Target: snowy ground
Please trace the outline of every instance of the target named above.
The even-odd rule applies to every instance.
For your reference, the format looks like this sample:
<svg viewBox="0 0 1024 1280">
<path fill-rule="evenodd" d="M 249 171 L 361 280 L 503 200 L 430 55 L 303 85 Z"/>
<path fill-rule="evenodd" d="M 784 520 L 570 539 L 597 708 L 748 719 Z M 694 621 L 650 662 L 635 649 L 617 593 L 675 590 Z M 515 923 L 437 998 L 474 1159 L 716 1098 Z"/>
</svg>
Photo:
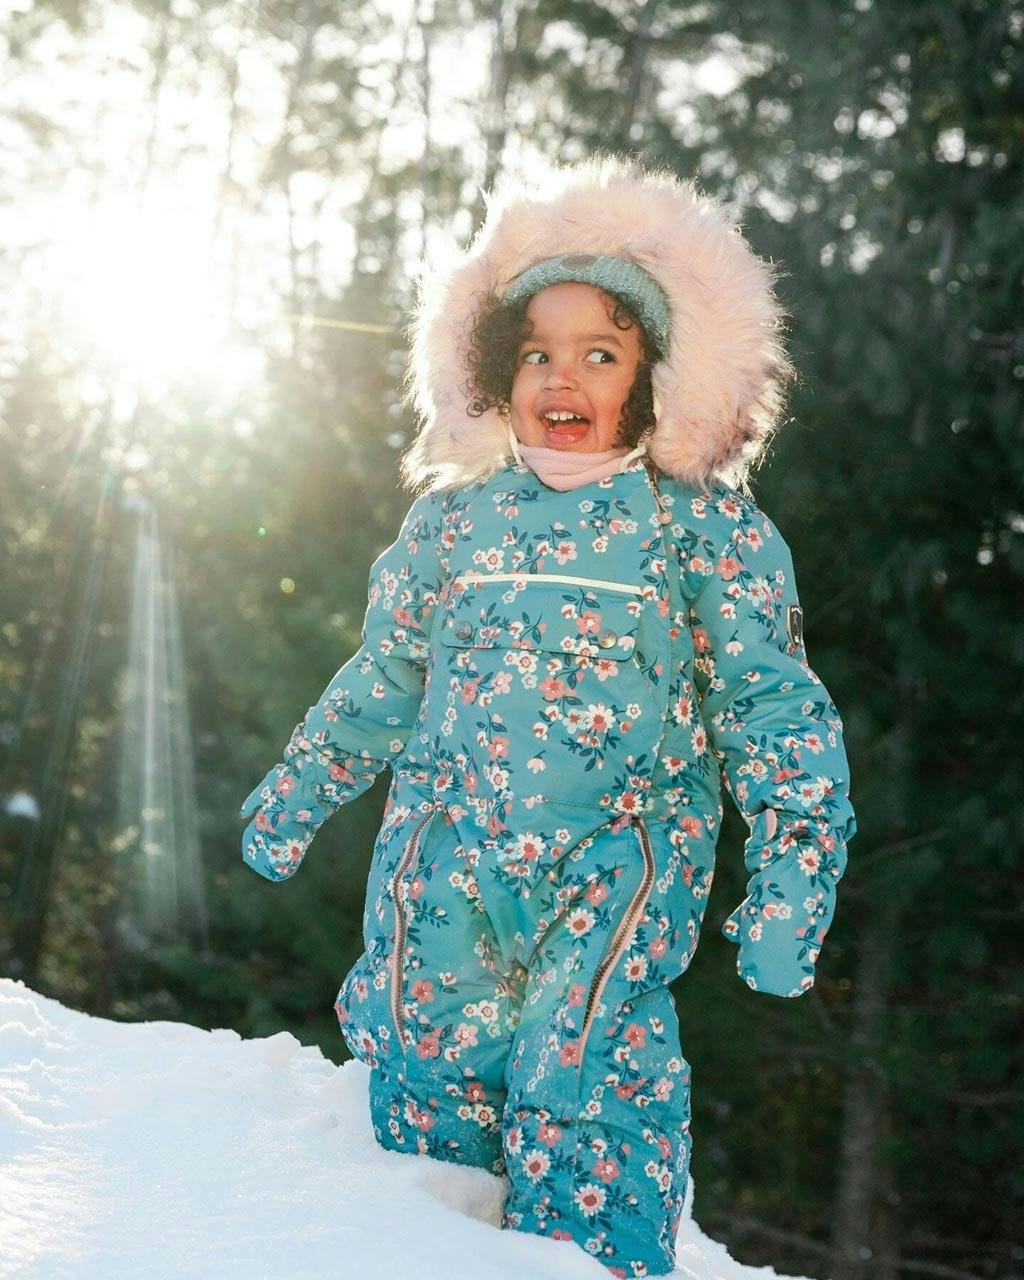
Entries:
<svg viewBox="0 0 1024 1280">
<path fill-rule="evenodd" d="M 223 1280 L 275 1277 L 290 1280 L 607 1280 L 610 1273 L 576 1245 L 498 1229 L 505 1181 L 484 1171 L 379 1149 L 370 1128 L 364 1065 L 350 1061 L 340 1068 L 287 1033 L 250 1041 L 227 1029 L 208 1031 L 168 1021 L 127 1024 L 85 1016 L 8 979 L 0 978 L 0 1276 L 93 1278 L 212 1277 Z M 680 1231 L 677 1275 L 691 1280 L 771 1280 L 771 1268 L 744 1268 L 686 1218 Z"/>
</svg>

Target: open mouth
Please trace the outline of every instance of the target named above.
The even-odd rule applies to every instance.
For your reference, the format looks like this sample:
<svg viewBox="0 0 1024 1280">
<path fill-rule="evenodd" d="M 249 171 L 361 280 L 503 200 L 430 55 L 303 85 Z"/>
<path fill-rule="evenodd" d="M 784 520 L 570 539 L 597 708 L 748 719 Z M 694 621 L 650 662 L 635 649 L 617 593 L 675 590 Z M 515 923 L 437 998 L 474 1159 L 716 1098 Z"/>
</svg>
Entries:
<svg viewBox="0 0 1024 1280">
<path fill-rule="evenodd" d="M 574 413 L 560 411 L 542 415 L 541 419 L 549 430 L 557 431 L 589 426 L 589 419 Z"/>
</svg>

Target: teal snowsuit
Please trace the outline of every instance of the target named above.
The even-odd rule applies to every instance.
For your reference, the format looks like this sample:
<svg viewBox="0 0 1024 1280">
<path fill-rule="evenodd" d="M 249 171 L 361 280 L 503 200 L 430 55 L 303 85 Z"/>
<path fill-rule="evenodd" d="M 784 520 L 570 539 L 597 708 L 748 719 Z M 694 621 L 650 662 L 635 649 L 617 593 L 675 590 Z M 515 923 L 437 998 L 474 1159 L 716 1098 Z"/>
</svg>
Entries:
<svg viewBox="0 0 1024 1280">
<path fill-rule="evenodd" d="M 840 714 L 806 660 L 791 556 L 778 530 L 750 499 L 723 485 L 690 487 L 633 456 L 618 474 L 567 492 L 552 490 L 518 460 L 459 490 L 434 490 L 415 500 L 396 541 L 373 564 L 362 645 L 296 727 L 283 757 L 245 801 L 244 860 L 273 882 L 292 876 L 320 824 L 390 766 L 393 778 L 369 873 L 364 919 L 365 951 L 345 978 L 334 1005 L 349 1050 L 370 1068 L 370 1106 L 376 1138 L 385 1147 L 506 1173 L 509 1185 L 502 1226 L 576 1242 L 619 1276 L 661 1275 L 671 1271 L 690 1158 L 690 1065 L 681 1052 L 671 986 L 695 952 L 712 881 L 724 782 L 748 824 L 746 898 L 724 921 L 723 934 L 737 944 L 737 973 L 753 991 L 796 997 L 811 987 L 855 827 Z"/>
</svg>

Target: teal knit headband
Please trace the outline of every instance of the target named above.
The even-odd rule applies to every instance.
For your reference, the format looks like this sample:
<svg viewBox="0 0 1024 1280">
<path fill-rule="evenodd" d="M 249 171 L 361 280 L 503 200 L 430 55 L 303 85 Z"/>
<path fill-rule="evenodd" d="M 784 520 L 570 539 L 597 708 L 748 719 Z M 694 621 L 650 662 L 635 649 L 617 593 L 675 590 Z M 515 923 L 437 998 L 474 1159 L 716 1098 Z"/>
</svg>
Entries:
<svg viewBox="0 0 1024 1280">
<path fill-rule="evenodd" d="M 536 263 L 515 278 L 503 296 L 502 303 L 511 303 L 529 297 L 552 285 L 568 282 L 580 282 L 590 284 L 622 299 L 633 308 L 662 358 L 667 355 L 671 323 L 671 315 L 667 297 L 659 284 L 649 273 L 630 258 L 584 253 L 556 256 Z"/>
</svg>

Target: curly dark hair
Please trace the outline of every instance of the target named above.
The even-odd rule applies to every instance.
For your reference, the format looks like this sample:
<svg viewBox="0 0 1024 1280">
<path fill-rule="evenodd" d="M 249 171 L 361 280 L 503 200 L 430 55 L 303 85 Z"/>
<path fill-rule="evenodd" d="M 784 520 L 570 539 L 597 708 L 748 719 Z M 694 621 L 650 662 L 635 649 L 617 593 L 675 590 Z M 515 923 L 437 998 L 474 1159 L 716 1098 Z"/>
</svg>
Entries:
<svg viewBox="0 0 1024 1280">
<path fill-rule="evenodd" d="M 468 333 L 466 353 L 472 376 L 462 390 L 470 399 L 467 412 L 476 417 L 495 407 L 504 418 L 510 413 L 512 387 L 518 365 L 518 355 L 522 344 L 530 335 L 533 325 L 526 315 L 530 297 L 505 305 L 494 291 L 484 293 L 476 310 Z M 632 385 L 623 403 L 615 443 L 634 449 L 656 424 L 651 367 L 661 356 L 635 312 L 622 298 L 600 289 L 615 306 L 610 319 L 621 330 L 637 327 L 642 354 Z"/>
</svg>

